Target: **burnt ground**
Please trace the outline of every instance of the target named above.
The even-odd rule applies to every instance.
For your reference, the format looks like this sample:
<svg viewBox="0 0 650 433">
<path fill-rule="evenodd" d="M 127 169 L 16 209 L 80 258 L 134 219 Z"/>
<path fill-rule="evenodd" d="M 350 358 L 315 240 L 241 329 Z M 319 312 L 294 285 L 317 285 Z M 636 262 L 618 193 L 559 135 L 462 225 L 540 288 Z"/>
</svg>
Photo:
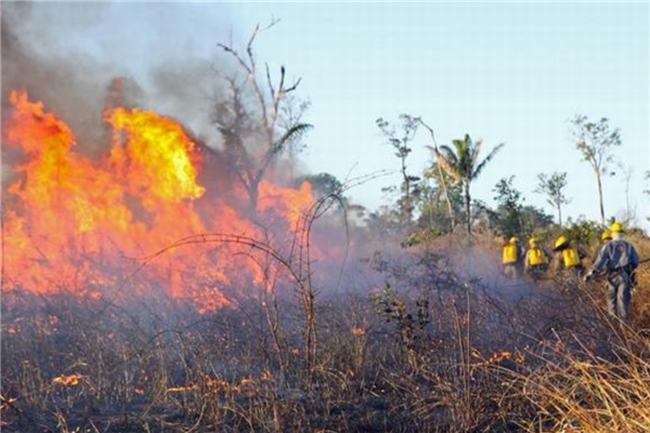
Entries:
<svg viewBox="0 0 650 433">
<path fill-rule="evenodd" d="M 2 312 L 2 427 L 6 432 L 209 432 L 213 431 L 468 432 L 525 432 L 531 422 L 552 426 L 555 418 L 541 414 L 535 402 L 522 393 L 522 377 L 528 380 L 551 365 L 563 365 L 585 357 L 616 363 L 622 345 L 630 346 L 627 331 L 602 314 L 603 289 L 560 276 L 539 282 L 503 280 L 493 268 L 493 260 L 476 247 L 460 259 L 453 254 L 437 255 L 435 246 L 397 255 L 375 254 L 359 266 L 373 271 L 343 283 L 337 292 L 316 292 L 317 355 L 310 361 L 305 352 L 305 318 L 302 306 L 289 287 L 272 308 L 258 299 L 244 299 L 235 307 L 200 316 L 192 308 L 164 299 L 133 299 L 120 303 L 103 299 L 81 299 L 66 295 L 39 297 L 17 292 L 3 294 Z"/>
</svg>

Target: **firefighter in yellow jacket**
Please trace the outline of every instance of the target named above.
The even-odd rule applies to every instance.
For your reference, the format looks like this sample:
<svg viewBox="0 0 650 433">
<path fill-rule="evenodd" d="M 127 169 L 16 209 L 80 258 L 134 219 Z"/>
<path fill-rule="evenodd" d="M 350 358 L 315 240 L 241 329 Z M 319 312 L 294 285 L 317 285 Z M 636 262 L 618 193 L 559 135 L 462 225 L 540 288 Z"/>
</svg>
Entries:
<svg viewBox="0 0 650 433">
<path fill-rule="evenodd" d="M 507 243 L 503 246 L 502 257 L 503 270 L 505 275 L 509 278 L 514 279 L 520 276 L 523 259 L 523 251 L 519 243 L 518 237 L 511 237 Z"/>
<path fill-rule="evenodd" d="M 529 248 L 526 253 L 524 260 L 524 268 L 527 274 L 531 276 L 535 280 L 541 279 L 548 268 L 549 261 L 549 257 L 545 250 L 539 245 L 537 239 L 533 237 L 529 241 Z"/>
<path fill-rule="evenodd" d="M 584 267 L 582 263 L 582 260 L 586 255 L 576 247 L 572 246 L 568 239 L 562 235 L 555 242 L 553 250 L 556 253 L 555 258 L 556 272 L 568 271 L 580 277 L 584 271 Z"/>
</svg>

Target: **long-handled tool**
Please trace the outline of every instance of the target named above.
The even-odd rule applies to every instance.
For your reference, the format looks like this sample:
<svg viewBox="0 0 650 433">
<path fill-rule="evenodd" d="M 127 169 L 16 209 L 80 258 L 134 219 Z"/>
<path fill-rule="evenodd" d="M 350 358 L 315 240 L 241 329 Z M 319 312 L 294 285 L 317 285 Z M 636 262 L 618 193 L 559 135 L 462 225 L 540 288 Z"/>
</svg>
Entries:
<svg viewBox="0 0 650 433">
<path fill-rule="evenodd" d="M 595 278 L 603 277 L 607 274 L 606 273 L 605 271 L 602 271 L 597 274 L 592 274 L 590 273 L 585 276 L 584 281 L 586 282 L 591 280 Z M 638 264 L 638 266 L 642 265 L 642 264 L 650 262 L 650 258 L 645 258 L 647 259 L 640 260 Z"/>
</svg>

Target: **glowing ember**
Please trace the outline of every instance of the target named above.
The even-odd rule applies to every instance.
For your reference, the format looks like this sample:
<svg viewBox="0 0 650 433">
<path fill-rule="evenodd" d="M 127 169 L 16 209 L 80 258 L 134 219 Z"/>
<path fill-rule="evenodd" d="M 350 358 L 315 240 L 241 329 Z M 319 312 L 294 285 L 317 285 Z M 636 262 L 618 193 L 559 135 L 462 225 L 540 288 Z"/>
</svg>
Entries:
<svg viewBox="0 0 650 433">
<path fill-rule="evenodd" d="M 3 128 L 5 144 L 21 150 L 23 161 L 14 168 L 14 179 L 7 189 L 4 208 L 4 290 L 19 289 L 41 294 L 65 292 L 97 298 L 120 286 L 123 279 L 139 263 L 136 259 L 166 247 L 184 237 L 200 233 L 244 234 L 254 238 L 265 239 L 258 222 L 241 210 L 248 199 L 238 187 L 208 194 L 211 185 L 201 185 L 198 180 L 201 168 L 201 155 L 197 146 L 176 121 L 153 112 L 135 109 L 115 108 L 104 115 L 111 132 L 110 152 L 95 161 L 75 153 L 76 140 L 73 131 L 62 121 L 44 110 L 43 103 L 30 101 L 25 93 L 13 91 L 10 98 L 13 109 Z M 212 245 L 174 249 L 145 267 L 129 285 L 129 292 L 151 293 L 161 289 L 172 298 L 192 301 L 199 312 L 208 312 L 236 302 L 227 288 L 264 287 L 264 276 L 258 264 L 246 257 L 237 245 Z M 264 180 L 260 184 L 256 218 L 262 217 L 281 233 L 286 233 L 295 227 L 304 211 L 313 204 L 311 187 L 307 182 L 298 189 L 285 188 Z"/>
<path fill-rule="evenodd" d="M 74 386 L 78 385 L 83 376 L 81 376 L 76 374 L 72 374 L 70 375 L 61 375 L 53 379 L 51 383 L 64 386 Z"/>
</svg>

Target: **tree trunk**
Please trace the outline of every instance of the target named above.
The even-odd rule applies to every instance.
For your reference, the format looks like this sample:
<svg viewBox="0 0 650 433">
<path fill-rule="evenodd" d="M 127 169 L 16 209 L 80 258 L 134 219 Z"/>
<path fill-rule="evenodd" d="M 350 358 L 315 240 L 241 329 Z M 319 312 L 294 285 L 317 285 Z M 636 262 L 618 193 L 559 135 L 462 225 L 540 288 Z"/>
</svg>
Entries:
<svg viewBox="0 0 650 433">
<path fill-rule="evenodd" d="M 259 197 L 259 186 L 260 180 L 255 180 L 251 182 L 248 188 L 249 204 L 249 211 L 252 216 L 255 217 L 257 216 L 257 205 Z"/>
<path fill-rule="evenodd" d="M 315 316 L 314 299 L 314 295 L 310 288 L 308 289 L 303 288 L 303 305 L 305 316 L 304 340 L 305 344 L 305 367 L 308 375 L 308 379 L 310 386 L 313 376 L 313 369 L 317 350 Z"/>
<path fill-rule="evenodd" d="M 405 224 L 410 224 L 412 217 L 412 205 L 410 185 L 410 181 L 408 175 L 406 171 L 407 167 L 406 168 L 405 158 L 403 157 L 401 161 L 402 168 L 401 170 L 403 177 L 403 185 L 404 185 L 402 209 L 402 217 Z"/>
<path fill-rule="evenodd" d="M 558 217 L 558 221 L 560 226 L 562 226 L 562 220 L 561 205 L 559 202 L 557 205 Z"/>
<path fill-rule="evenodd" d="M 468 181 L 466 181 L 464 185 L 464 196 L 465 206 L 467 221 L 467 231 L 470 236 L 472 234 L 471 229 L 471 221 L 470 198 L 470 192 L 469 188 L 470 186 Z"/>
<path fill-rule="evenodd" d="M 601 176 L 600 171 L 596 170 L 597 183 L 598 187 L 599 201 L 601 220 L 602 224 L 604 225 L 606 224 L 604 207 L 603 198 L 602 184 L 601 180 Z"/>
<path fill-rule="evenodd" d="M 410 183 L 407 181 L 405 185 L 406 192 L 405 193 L 403 207 L 403 216 L 405 224 L 410 224 L 412 220 L 412 201 L 410 193 Z"/>
<path fill-rule="evenodd" d="M 626 178 L 626 187 L 625 191 L 626 205 L 626 219 L 631 220 L 632 218 L 630 207 L 629 192 L 630 179 L 629 174 Z"/>
<path fill-rule="evenodd" d="M 447 204 L 447 208 L 452 232 L 454 231 L 456 225 L 455 214 L 450 200 L 446 181 L 441 167 L 439 163 L 440 159 L 440 156 L 433 129 L 423 121 L 420 118 L 420 124 L 422 124 L 425 128 L 429 130 L 431 137 L 433 145 L 434 153 L 436 157 L 436 164 L 441 185 L 443 189 L 445 200 Z"/>
<path fill-rule="evenodd" d="M 455 220 L 455 216 L 448 192 L 446 180 L 444 179 L 444 175 L 441 168 L 439 163 L 436 163 L 440 180 L 444 195 L 447 206 L 448 214 L 450 219 L 451 231 L 453 232 L 456 224 Z"/>
</svg>

